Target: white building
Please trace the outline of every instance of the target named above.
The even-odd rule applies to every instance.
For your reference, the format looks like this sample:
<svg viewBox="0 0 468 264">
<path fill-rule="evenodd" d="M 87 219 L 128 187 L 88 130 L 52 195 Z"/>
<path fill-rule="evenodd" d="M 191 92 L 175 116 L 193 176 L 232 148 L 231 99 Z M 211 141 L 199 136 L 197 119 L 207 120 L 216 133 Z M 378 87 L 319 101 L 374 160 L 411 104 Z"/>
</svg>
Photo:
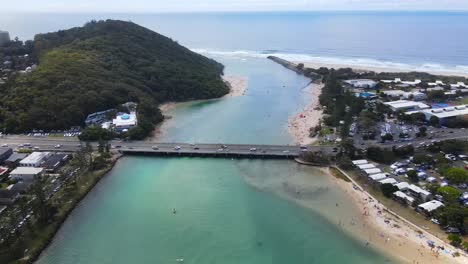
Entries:
<svg viewBox="0 0 468 264">
<path fill-rule="evenodd" d="M 382 184 L 389 184 L 396 185 L 394 184 L 399 183 L 393 178 L 385 178 L 387 179 L 380 180 L 379 183 Z"/>
<path fill-rule="evenodd" d="M 401 182 L 394 185 L 401 191 L 407 190 L 409 186 L 409 183 L 405 182 Z"/>
<path fill-rule="evenodd" d="M 381 80 L 381 82 L 389 84 L 392 83 L 401 83 L 401 79 L 400 78 L 396 78 L 393 80 Z"/>
<path fill-rule="evenodd" d="M 468 85 L 464 84 L 464 82 L 457 82 L 457 84 L 450 84 L 451 88 L 468 88 Z"/>
<path fill-rule="evenodd" d="M 368 169 L 362 170 L 368 175 L 376 174 L 378 173 L 382 173 L 382 171 L 380 169 L 376 168 L 371 168 L 373 169 Z"/>
<path fill-rule="evenodd" d="M 354 160 L 351 162 L 355 165 L 359 165 L 366 164 L 369 162 L 366 160 Z"/>
<path fill-rule="evenodd" d="M 434 116 L 438 118 L 441 124 L 445 124 L 446 123 L 448 119 L 452 118 L 463 117 L 468 116 L 468 105 L 460 105 L 456 106 L 443 108 L 430 109 L 426 109 L 418 111 L 417 112 L 425 114 L 426 120 L 430 120 L 431 117 Z M 405 114 L 412 114 L 416 112 L 414 112 L 408 112 Z"/>
<path fill-rule="evenodd" d="M 445 85 L 442 81 L 438 80 L 434 82 L 429 82 L 428 85 L 431 86 L 437 86 L 441 85 L 443 86 Z"/>
<path fill-rule="evenodd" d="M 371 164 L 363 164 L 361 165 L 357 165 L 358 168 L 362 170 L 366 169 L 370 169 L 375 168 L 375 165 Z"/>
<path fill-rule="evenodd" d="M 395 191 L 397 192 L 394 192 L 394 197 L 400 200 L 405 202 L 409 205 L 411 206 L 414 202 L 415 200 L 416 199 L 408 195 L 403 192 L 399 191 Z"/>
<path fill-rule="evenodd" d="M 388 96 L 389 97 L 396 97 L 400 98 L 401 97 L 406 93 L 402 90 L 386 90 L 388 91 L 384 91 L 380 92 Z"/>
<path fill-rule="evenodd" d="M 420 79 L 416 79 L 413 81 L 401 81 L 402 84 L 410 85 L 411 86 L 415 86 L 421 83 L 421 80 Z"/>
<path fill-rule="evenodd" d="M 441 202 L 436 200 L 434 200 L 418 205 L 418 207 L 417 209 L 427 213 L 430 213 L 440 207 L 445 205 Z"/>
<path fill-rule="evenodd" d="M 411 99 L 415 101 L 421 101 L 426 99 L 427 98 L 426 94 L 425 94 L 421 92 L 415 91 L 417 92 L 407 92 L 403 94 L 403 98 L 406 99 Z"/>
<path fill-rule="evenodd" d="M 10 178 L 15 180 L 32 181 L 38 178 L 43 171 L 43 168 L 27 167 L 18 167 L 10 173 Z"/>
<path fill-rule="evenodd" d="M 436 87 L 431 87 L 426 89 L 427 92 L 438 91 L 444 91 L 445 89 L 445 88 L 438 86 L 434 86 Z"/>
<path fill-rule="evenodd" d="M 125 113 L 121 113 L 117 115 L 115 119 L 113 119 L 112 123 L 117 131 L 120 132 L 127 130 L 137 125 L 137 119 L 136 112 L 132 112 L 129 114 Z"/>
<path fill-rule="evenodd" d="M 408 111 L 417 110 L 428 109 L 431 107 L 430 106 L 420 102 L 417 102 L 405 100 L 400 100 L 396 101 L 388 102 L 384 103 L 384 104 L 390 107 L 392 111 L 396 112 L 401 111 Z"/>
<path fill-rule="evenodd" d="M 412 184 L 408 186 L 408 190 L 412 195 L 420 198 L 424 201 L 426 201 L 433 196 L 432 195 L 430 192 L 423 189 L 415 185 Z"/>
<path fill-rule="evenodd" d="M 377 84 L 378 83 L 373 80 L 367 79 L 355 79 L 351 80 L 346 80 L 344 81 L 345 83 L 350 85 L 355 88 L 366 88 L 371 89 L 369 88 L 374 88 Z"/>
<path fill-rule="evenodd" d="M 369 179 L 371 179 L 373 181 L 380 181 L 387 178 L 387 175 L 384 173 L 377 173 L 375 174 L 369 175 Z"/>
<path fill-rule="evenodd" d="M 40 166 L 40 164 L 48 158 L 51 154 L 50 152 L 33 152 L 25 158 L 19 162 L 19 166 L 24 167 L 36 167 Z"/>
</svg>

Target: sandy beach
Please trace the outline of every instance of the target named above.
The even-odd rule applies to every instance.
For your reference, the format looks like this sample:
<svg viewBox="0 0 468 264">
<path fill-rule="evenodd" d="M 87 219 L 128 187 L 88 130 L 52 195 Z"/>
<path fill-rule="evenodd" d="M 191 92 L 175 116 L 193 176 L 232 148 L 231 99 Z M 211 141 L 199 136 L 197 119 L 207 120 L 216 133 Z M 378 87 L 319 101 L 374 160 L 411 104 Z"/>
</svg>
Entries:
<svg viewBox="0 0 468 264">
<path fill-rule="evenodd" d="M 340 68 L 353 68 L 355 71 L 360 72 L 374 71 L 375 72 L 405 72 L 416 71 L 408 69 L 408 70 L 396 68 L 386 67 L 369 66 L 363 65 L 357 65 L 337 64 L 318 62 L 310 62 L 312 61 L 304 62 L 296 61 L 292 63 L 303 63 L 305 67 L 319 69 L 317 68 L 323 67 L 339 69 Z M 438 71 L 427 69 L 422 70 L 415 70 L 417 71 L 421 71 L 436 75 L 455 76 L 462 76 L 468 78 L 468 72 L 464 73 L 459 72 L 455 72 L 436 70 Z"/>
<path fill-rule="evenodd" d="M 323 84 L 319 84 L 311 83 L 303 91 L 303 93 L 311 94 L 312 98 L 310 102 L 300 111 L 293 116 L 289 118 L 288 123 L 288 131 L 292 138 L 295 144 L 311 144 L 315 142 L 318 138 L 309 138 L 309 129 L 318 125 L 322 116 L 322 112 L 321 107 L 319 101 L 319 97 L 323 88 Z"/>
<path fill-rule="evenodd" d="M 361 214 L 360 219 L 353 219 L 350 225 L 343 222 L 342 226 L 346 231 L 360 239 L 365 241 L 366 245 L 374 248 L 405 263 L 468 263 L 468 258 L 463 255 L 456 257 L 451 256 L 455 252 L 464 253 L 456 249 L 447 243 L 417 227 L 401 218 L 394 215 L 368 193 L 355 185 L 351 182 L 346 182 L 331 175 L 328 167 L 321 170 L 330 175 L 343 192 L 345 192 L 354 203 Z M 427 241 L 434 240 L 435 248 L 429 247 Z M 441 245 L 444 249 L 437 248 Z"/>
<path fill-rule="evenodd" d="M 247 79 L 241 76 L 235 76 L 230 75 L 226 76 L 223 76 L 223 80 L 227 83 L 230 89 L 230 92 L 223 97 L 235 97 L 244 95 L 247 89 L 247 83 L 248 85 Z"/>
</svg>

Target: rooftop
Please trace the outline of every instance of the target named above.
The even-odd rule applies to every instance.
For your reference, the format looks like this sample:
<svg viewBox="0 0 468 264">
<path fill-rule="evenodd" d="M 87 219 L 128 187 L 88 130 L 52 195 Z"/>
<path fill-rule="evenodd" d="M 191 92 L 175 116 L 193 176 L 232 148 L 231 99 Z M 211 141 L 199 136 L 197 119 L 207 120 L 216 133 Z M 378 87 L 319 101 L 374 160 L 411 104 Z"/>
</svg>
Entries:
<svg viewBox="0 0 468 264">
<path fill-rule="evenodd" d="M 355 165 L 359 165 L 366 164 L 369 162 L 366 160 L 354 160 L 351 162 Z"/>
<path fill-rule="evenodd" d="M 112 122 L 116 127 L 125 126 L 132 126 L 136 125 L 137 121 L 136 113 L 134 112 L 133 112 L 129 114 L 125 113 L 121 113 L 120 115 L 117 115 L 115 119 L 114 118 Z"/>
<path fill-rule="evenodd" d="M 388 102 L 384 103 L 384 104 L 396 109 L 402 109 L 416 107 L 420 109 L 426 109 L 430 108 L 430 106 L 423 103 L 419 102 L 404 100 L 400 100 L 396 101 Z"/>
<path fill-rule="evenodd" d="M 18 167 L 9 174 L 11 175 L 36 175 L 42 172 L 43 170 L 43 168 L 29 167 Z"/>
<path fill-rule="evenodd" d="M 416 200 L 414 198 L 400 191 L 398 191 L 394 192 L 394 194 L 395 196 L 406 200 L 410 202 L 411 203 L 412 203 Z"/>
<path fill-rule="evenodd" d="M 435 200 L 434 200 L 418 205 L 419 208 L 423 209 L 428 212 L 430 212 L 444 205 L 442 202 Z"/>
<path fill-rule="evenodd" d="M 36 163 L 41 161 L 49 155 L 51 154 L 48 152 L 32 152 L 31 154 L 22 160 L 21 159 L 20 164 L 27 164 Z"/>
<path fill-rule="evenodd" d="M 19 160 L 21 160 L 27 157 L 29 155 L 25 153 L 14 153 L 5 161 L 10 162 L 15 162 Z"/>
<path fill-rule="evenodd" d="M 445 118 L 457 116 L 468 115 L 468 105 L 459 105 L 457 106 L 434 109 L 428 109 L 420 111 L 420 112 L 441 118 Z"/>
<path fill-rule="evenodd" d="M 384 173 L 379 173 L 371 175 L 368 177 L 375 181 L 377 181 L 385 179 L 388 176 Z"/>
</svg>

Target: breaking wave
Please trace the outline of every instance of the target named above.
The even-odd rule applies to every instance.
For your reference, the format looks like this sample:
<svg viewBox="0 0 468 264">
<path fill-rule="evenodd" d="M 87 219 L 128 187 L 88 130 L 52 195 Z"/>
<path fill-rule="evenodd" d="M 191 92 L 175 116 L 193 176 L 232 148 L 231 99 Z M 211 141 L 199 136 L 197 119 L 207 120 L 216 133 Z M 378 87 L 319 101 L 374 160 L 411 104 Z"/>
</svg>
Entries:
<svg viewBox="0 0 468 264">
<path fill-rule="evenodd" d="M 406 63 L 365 58 L 334 57 L 320 56 L 315 56 L 310 54 L 292 53 L 283 52 L 278 50 L 272 50 L 256 51 L 244 50 L 228 51 L 209 49 L 192 49 L 192 51 L 209 56 L 229 57 L 245 59 L 250 58 L 266 58 L 269 56 L 276 56 L 291 61 L 315 64 L 320 65 L 320 64 L 338 67 L 349 67 L 390 71 L 416 71 L 446 74 L 457 74 L 468 75 L 468 65 L 446 65 L 434 62 L 418 63 Z"/>
</svg>

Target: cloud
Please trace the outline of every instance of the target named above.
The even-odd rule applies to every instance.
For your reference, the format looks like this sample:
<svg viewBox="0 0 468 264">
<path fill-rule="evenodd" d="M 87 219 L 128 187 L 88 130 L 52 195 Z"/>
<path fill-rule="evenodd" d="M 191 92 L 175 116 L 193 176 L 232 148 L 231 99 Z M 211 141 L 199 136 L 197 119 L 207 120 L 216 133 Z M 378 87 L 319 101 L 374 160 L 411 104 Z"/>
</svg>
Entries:
<svg viewBox="0 0 468 264">
<path fill-rule="evenodd" d="M 195 11 L 289 11 L 293 10 L 298 11 L 325 10 L 468 10 L 468 0 L 168 0 L 82 0 L 45 0 L 41 1 L 33 0 L 25 0 L 21 1 L 10 1 L 6 4 L 2 4 L 2 11 L 7 12 L 15 11 L 42 12 L 155 12 L 175 12 L 180 11 L 184 12 Z"/>
</svg>

